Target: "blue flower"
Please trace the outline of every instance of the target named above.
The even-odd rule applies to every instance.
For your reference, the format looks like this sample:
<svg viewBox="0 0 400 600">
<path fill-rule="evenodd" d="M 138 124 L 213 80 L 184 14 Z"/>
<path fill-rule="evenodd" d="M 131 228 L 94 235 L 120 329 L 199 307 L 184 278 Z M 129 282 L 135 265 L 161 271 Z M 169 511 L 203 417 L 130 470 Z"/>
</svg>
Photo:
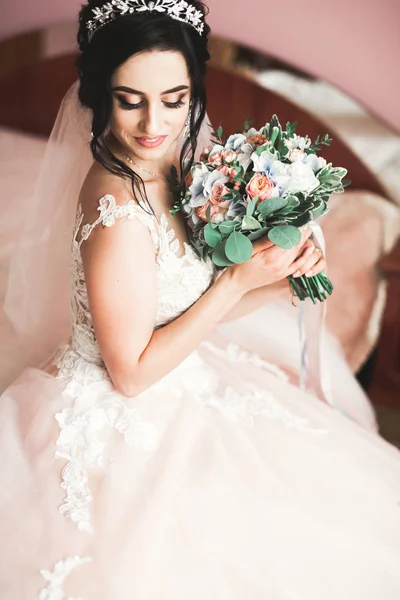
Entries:
<svg viewBox="0 0 400 600">
<path fill-rule="evenodd" d="M 234 134 L 229 137 L 224 148 L 236 151 L 240 148 L 240 146 L 246 142 L 246 138 L 247 137 L 242 134 Z"/>
</svg>

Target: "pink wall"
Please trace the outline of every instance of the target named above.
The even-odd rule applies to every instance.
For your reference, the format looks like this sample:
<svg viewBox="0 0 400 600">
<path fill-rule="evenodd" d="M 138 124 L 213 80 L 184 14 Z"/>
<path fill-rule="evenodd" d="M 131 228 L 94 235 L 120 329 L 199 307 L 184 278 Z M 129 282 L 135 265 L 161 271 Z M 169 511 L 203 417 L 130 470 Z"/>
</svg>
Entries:
<svg viewBox="0 0 400 600">
<path fill-rule="evenodd" d="M 230 38 L 271 54 L 335 84 L 400 131 L 400 0 L 288 0 L 283 1 L 261 0 L 208 0 L 211 10 L 209 21 L 215 33 Z M 1 0 L 0 39 L 19 33 L 44 26 L 74 20 L 82 0 Z"/>
</svg>

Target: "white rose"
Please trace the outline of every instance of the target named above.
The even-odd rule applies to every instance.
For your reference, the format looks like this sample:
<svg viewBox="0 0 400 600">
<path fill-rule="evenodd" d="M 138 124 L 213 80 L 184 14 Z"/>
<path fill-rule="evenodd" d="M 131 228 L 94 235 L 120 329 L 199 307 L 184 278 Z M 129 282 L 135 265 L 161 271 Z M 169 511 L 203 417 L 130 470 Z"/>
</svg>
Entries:
<svg viewBox="0 0 400 600">
<path fill-rule="evenodd" d="M 298 149 L 293 149 L 288 156 L 289 161 L 293 163 L 294 162 L 298 161 L 302 161 L 306 156 L 306 155 L 302 150 Z"/>
<path fill-rule="evenodd" d="M 309 154 L 305 160 L 304 162 L 313 169 L 314 172 L 318 171 L 326 166 L 327 163 L 325 159 L 314 154 Z"/>
<path fill-rule="evenodd" d="M 307 137 L 304 137 L 296 135 L 294 139 L 293 137 L 294 143 L 294 147 L 299 149 L 303 151 L 311 146 L 311 139 Z"/>
<path fill-rule="evenodd" d="M 290 178 L 289 186 L 286 191 L 289 192 L 295 192 L 297 191 L 309 193 L 317 187 L 319 186 L 319 180 L 315 176 L 313 171 L 310 166 L 299 161 L 296 161 L 289 166 L 288 171 Z"/>
</svg>

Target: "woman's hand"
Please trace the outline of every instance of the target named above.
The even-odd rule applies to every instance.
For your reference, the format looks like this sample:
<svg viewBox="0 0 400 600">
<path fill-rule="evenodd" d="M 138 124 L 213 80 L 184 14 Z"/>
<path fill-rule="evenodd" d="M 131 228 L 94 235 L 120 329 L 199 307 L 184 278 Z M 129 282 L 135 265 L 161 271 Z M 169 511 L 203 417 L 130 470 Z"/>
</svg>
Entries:
<svg viewBox="0 0 400 600">
<path fill-rule="evenodd" d="M 230 267 L 225 272 L 224 277 L 229 277 L 233 279 L 242 293 L 246 293 L 250 291 L 282 280 L 289 276 L 303 270 L 301 269 L 307 268 L 307 272 L 312 268 L 314 271 L 321 257 L 315 253 L 315 246 L 310 242 L 306 250 L 305 245 L 312 233 L 310 227 L 305 227 L 302 231 L 302 237 L 300 243 L 296 246 L 288 250 L 282 249 L 275 245 L 269 240 L 264 238 L 260 240 L 255 241 L 253 245 L 253 254 L 251 258 L 248 262 Z M 304 255 L 305 250 L 309 253 Z"/>
<path fill-rule="evenodd" d="M 296 260 L 292 263 L 291 268 L 296 270 L 291 274 L 296 278 L 305 275 L 306 277 L 310 277 L 319 273 L 326 269 L 326 261 L 321 251 L 310 238 L 308 239 L 301 250 Z"/>
</svg>

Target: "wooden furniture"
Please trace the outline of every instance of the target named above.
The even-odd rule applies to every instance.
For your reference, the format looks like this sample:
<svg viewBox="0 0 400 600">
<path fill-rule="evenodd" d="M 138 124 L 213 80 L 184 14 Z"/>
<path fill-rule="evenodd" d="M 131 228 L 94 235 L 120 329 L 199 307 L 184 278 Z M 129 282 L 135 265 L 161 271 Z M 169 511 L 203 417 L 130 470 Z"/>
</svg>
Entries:
<svg viewBox="0 0 400 600">
<path fill-rule="evenodd" d="M 400 242 L 394 249 L 382 262 L 381 267 L 386 277 L 387 283 L 387 298 L 385 310 L 382 320 L 380 338 L 377 347 L 373 370 L 373 379 L 368 391 L 371 398 L 375 404 L 385 406 L 392 409 L 400 409 Z"/>
</svg>

